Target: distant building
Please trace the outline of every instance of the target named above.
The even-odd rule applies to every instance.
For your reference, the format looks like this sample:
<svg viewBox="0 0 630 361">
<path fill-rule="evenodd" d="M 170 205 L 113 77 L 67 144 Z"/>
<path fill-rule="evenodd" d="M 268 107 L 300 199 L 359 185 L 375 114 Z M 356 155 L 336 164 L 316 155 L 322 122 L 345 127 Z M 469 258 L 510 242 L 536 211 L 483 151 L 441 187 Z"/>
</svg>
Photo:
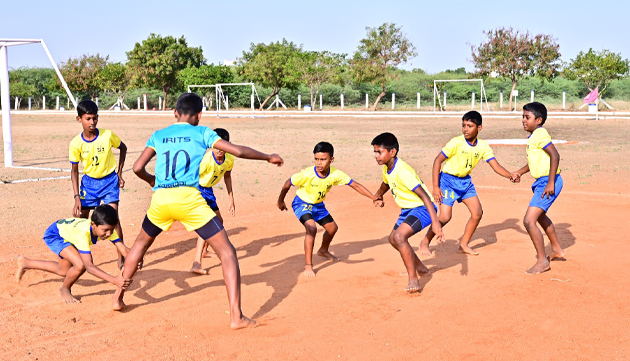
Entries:
<svg viewBox="0 0 630 361">
<path fill-rule="evenodd" d="M 224 59 L 223 64 L 225 66 L 235 66 L 236 64 L 236 60 L 230 60 Z"/>
</svg>

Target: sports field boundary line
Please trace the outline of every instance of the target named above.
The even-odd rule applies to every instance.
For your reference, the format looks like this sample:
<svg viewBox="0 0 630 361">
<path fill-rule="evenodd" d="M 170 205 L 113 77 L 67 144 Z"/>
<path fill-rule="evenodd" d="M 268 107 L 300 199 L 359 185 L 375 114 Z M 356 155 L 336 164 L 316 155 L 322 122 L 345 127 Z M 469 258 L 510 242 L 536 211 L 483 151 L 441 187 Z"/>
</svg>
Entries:
<svg viewBox="0 0 630 361">
<path fill-rule="evenodd" d="M 616 193 L 592 192 L 582 191 L 575 191 L 563 190 L 561 194 L 583 195 L 588 196 L 611 196 L 625 198 L 630 198 L 630 194 L 620 193 L 622 192 Z M 524 192 L 532 194 L 531 187 L 522 188 L 522 187 L 511 189 L 507 187 L 499 186 L 493 186 L 475 185 L 475 188 L 484 189 L 495 190 L 499 190 L 503 191 L 507 190 L 511 191 Z"/>
</svg>

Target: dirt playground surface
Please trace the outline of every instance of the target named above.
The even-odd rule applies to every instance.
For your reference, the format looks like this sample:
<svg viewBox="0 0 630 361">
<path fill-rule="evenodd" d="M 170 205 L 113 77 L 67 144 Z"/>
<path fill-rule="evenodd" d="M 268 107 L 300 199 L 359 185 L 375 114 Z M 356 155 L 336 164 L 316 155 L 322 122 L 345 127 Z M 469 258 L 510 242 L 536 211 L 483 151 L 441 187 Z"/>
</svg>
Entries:
<svg viewBox="0 0 630 361">
<path fill-rule="evenodd" d="M 395 133 L 401 144 L 400 157 L 414 167 L 430 188 L 432 161 L 448 139 L 461 134 L 460 119 L 392 119 L 322 118 L 228 119 L 203 116 L 202 125 L 229 129 L 233 142 L 282 155 L 286 164 L 280 168 L 265 163 L 237 159 L 233 173 L 236 217 L 224 215 L 227 232 L 239 255 L 242 278 L 242 310 L 259 323 L 255 328 L 236 331 L 229 330 L 228 302 L 218 259 L 204 259 L 207 276 L 190 274 L 196 236 L 177 224 L 156 239 L 125 298 L 128 307 L 123 313 L 110 310 L 114 286 L 85 273 L 72 290 L 82 302 L 64 306 L 59 298 L 60 277 L 40 271 L 27 270 L 20 284 L 15 282 L 16 256 L 55 260 L 41 238 L 52 221 L 70 216 L 73 203 L 70 179 L 62 179 L 0 185 L 0 335 L 0 360 L 96 359 L 177 360 L 398 360 L 402 359 L 449 360 L 626 360 L 630 358 L 629 239 L 627 234 L 630 212 L 630 129 L 624 120 L 549 119 L 546 126 L 553 138 L 571 141 L 569 145 L 557 145 L 565 188 L 549 212 L 566 253 L 565 261 L 554 261 L 550 272 L 534 276 L 524 274 L 535 262 L 535 250 L 521 222 L 531 196 L 532 177 L 526 174 L 517 186 L 495 174 L 488 165 L 480 163 L 472 174 L 485 214 L 470 244 L 481 253 L 475 257 L 457 253 L 458 241 L 469 213 L 463 204 L 454 206 L 453 219 L 444 229 L 447 242 L 431 245 L 436 257 L 424 260 L 432 275 L 421 278 L 422 291 L 410 295 L 403 291 L 407 281 L 399 254 L 386 241 L 399 212 L 390 194 L 385 196 L 386 207 L 376 210 L 371 202 L 348 187 L 334 187 L 325 202 L 340 228 L 330 250 L 342 259 L 336 264 L 314 255 L 316 278 L 303 277 L 303 228 L 291 212 L 280 212 L 274 204 L 284 181 L 298 170 L 312 165 L 312 147 L 323 139 L 335 145 L 335 165 L 374 192 L 381 183 L 381 170 L 374 160 L 370 139 L 385 130 Z M 82 130 L 71 112 L 63 115 L 13 115 L 13 133 L 16 165 L 69 168 L 67 145 Z M 151 189 L 130 170 L 152 132 L 173 122 L 171 117 L 136 117 L 101 115 L 98 127 L 114 130 L 129 147 L 124 176 L 127 184 L 121 194 L 121 220 L 127 245 L 132 245 L 150 201 Z M 527 138 L 518 117 L 485 120 L 481 139 Z M 498 161 L 511 171 L 526 164 L 525 146 L 494 146 Z M 1 181 L 64 176 L 70 173 L 0 167 Z M 93 248 L 94 264 L 116 275 L 115 248 L 101 241 Z M 227 209 L 227 194 L 222 182 L 215 191 L 220 208 Z M 422 236 L 416 234 L 410 241 L 416 251 Z M 293 188 L 285 200 L 289 203 L 296 192 Z M 321 229 L 315 247 L 321 242 Z"/>
</svg>

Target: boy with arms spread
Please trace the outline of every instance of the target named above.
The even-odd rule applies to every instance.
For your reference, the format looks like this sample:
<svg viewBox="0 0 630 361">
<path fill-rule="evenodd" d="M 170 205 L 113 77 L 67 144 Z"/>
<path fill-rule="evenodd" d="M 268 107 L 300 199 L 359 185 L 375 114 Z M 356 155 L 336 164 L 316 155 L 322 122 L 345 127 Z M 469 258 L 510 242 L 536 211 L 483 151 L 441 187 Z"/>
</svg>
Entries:
<svg viewBox="0 0 630 361">
<path fill-rule="evenodd" d="M 83 126 L 83 132 L 75 137 L 71 142 L 69 148 L 69 158 L 71 165 L 71 180 L 74 193 L 74 199 L 73 216 L 87 219 L 91 210 L 103 203 L 108 204 L 118 212 L 119 194 L 119 188 L 123 188 L 125 183 L 122 177 L 122 173 L 127 151 L 127 147 L 116 134 L 109 130 L 97 128 L 98 118 L 98 106 L 90 100 L 83 100 L 77 106 L 77 121 Z M 128 247 L 117 247 L 119 269 L 123 263 L 128 251 Z M 120 148 L 118 171 L 116 173 L 116 161 L 111 148 Z M 122 242 L 123 236 L 120 222 L 117 222 L 116 231 Z M 79 161 L 83 166 L 84 173 L 79 186 Z"/>
<path fill-rule="evenodd" d="M 201 162 L 199 176 L 199 189 L 203 198 L 210 207 L 215 213 L 218 220 L 224 225 L 224 221 L 218 207 L 212 187 L 216 185 L 224 176 L 225 184 L 229 198 L 229 205 L 228 212 L 234 217 L 235 211 L 234 198 L 232 188 L 232 182 L 231 173 L 234 163 L 234 157 L 230 154 L 218 149 L 213 148 L 205 153 Z M 196 273 L 204 275 L 209 274 L 207 270 L 202 269 L 201 263 L 203 257 L 210 257 L 208 250 L 209 245 L 202 238 L 198 238 L 195 260 L 190 271 Z M 221 139 L 229 142 L 229 134 L 227 130 L 220 128 L 213 129 Z"/>
<path fill-rule="evenodd" d="M 486 161 L 496 173 L 508 179 L 512 179 L 510 172 L 500 165 L 495 158 L 492 150 L 486 141 L 477 138 L 478 134 L 482 129 L 482 115 L 476 111 L 469 111 L 462 118 L 462 135 L 450 140 L 434 160 L 432 176 L 433 184 L 433 197 L 440 206 L 439 219 L 443 227 L 452 219 L 452 208 L 455 202 L 464 203 L 469 210 L 471 215 L 466 225 L 459 248 L 460 252 L 472 255 L 478 255 L 478 252 L 469 247 L 468 244 L 482 217 L 483 210 L 470 176 L 471 171 L 482 159 Z M 427 257 L 433 256 L 428 246 L 435 235 L 430 228 L 420 244 L 420 254 Z"/>
<path fill-rule="evenodd" d="M 198 126 L 202 113 L 202 99 L 194 93 L 184 93 L 178 99 L 174 113 L 177 123 L 153 133 L 146 147 L 133 166 L 134 173 L 153 187 L 154 193 L 140 231 L 126 259 L 123 274 L 125 280 L 131 280 L 136 271 L 137 266 L 158 235 L 164 230 L 168 230 L 176 219 L 189 231 L 193 230 L 211 246 L 221 262 L 230 308 L 230 325 L 234 330 L 256 324 L 242 314 L 240 295 L 240 271 L 235 249 L 229 240 L 222 224 L 216 219 L 215 214 L 202 197 L 198 187 L 200 163 L 208 148 L 217 148 L 240 158 L 264 160 L 281 167 L 283 160 L 276 154 L 268 155 L 244 146 L 235 145 L 223 140 L 210 127 Z M 113 310 L 120 310 L 125 306 L 123 301 L 124 291 L 119 287 L 113 295 Z M 148 174 L 145 167 L 156 154 L 155 175 Z"/>
<path fill-rule="evenodd" d="M 64 303 L 76 303 L 81 301 L 72 296 L 71 287 L 87 269 L 90 274 L 121 287 L 127 287 L 131 281 L 125 281 L 120 274 L 116 277 L 110 275 L 93 264 L 90 247 L 99 240 L 109 240 L 114 243 L 117 249 L 125 248 L 114 229 L 118 222 L 117 210 L 108 205 L 101 205 L 96 207 L 90 220 L 81 218 L 70 218 L 59 220 L 49 226 L 44 235 L 44 240 L 47 246 L 61 259 L 57 262 L 30 259 L 23 256 L 18 256 L 18 268 L 15 276 L 18 283 L 27 269 L 34 269 L 41 270 L 56 274 L 65 278 L 59 292 Z"/>
<path fill-rule="evenodd" d="M 436 213 L 437 209 L 433 203 L 424 183 L 420 179 L 412 167 L 397 157 L 399 149 L 399 144 L 396 137 L 390 133 L 382 133 L 373 139 L 372 143 L 377 163 L 382 166 L 383 182 L 375 194 L 374 205 L 384 207 L 383 196 L 390 188 L 395 201 L 401 208 L 401 213 L 388 239 L 390 243 L 400 254 L 407 271 L 409 282 L 404 291 L 413 292 L 420 290 L 418 275 L 426 274 L 431 271 L 421 262 L 408 242 L 409 238 L 430 224 L 439 242 L 443 238 L 442 229 Z"/>
<path fill-rule="evenodd" d="M 308 277 L 314 277 L 315 273 L 313 269 L 312 255 L 315 237 L 317 232 L 316 222 L 325 229 L 321 246 L 317 253 L 320 257 L 325 257 L 333 261 L 340 260 L 329 252 L 329 247 L 338 229 L 337 225 L 323 203 L 329 190 L 335 185 L 348 185 L 361 194 L 373 200 L 375 199 L 370 191 L 341 171 L 330 165 L 334 160 L 334 149 L 331 143 L 325 142 L 319 142 L 313 150 L 315 166 L 307 168 L 296 174 L 286 181 L 280 193 L 277 204 L 278 208 L 282 211 L 287 210 L 284 199 L 291 186 L 298 187 L 292 206 L 295 214 L 299 220 L 304 225 L 306 232 L 304 241 L 305 257 L 304 275 Z"/>
<path fill-rule="evenodd" d="M 530 133 L 527 145 L 527 154 L 528 164 L 515 173 L 519 177 L 528 172 L 537 180 L 531 185 L 534 194 L 524 217 L 524 225 L 534 245 L 537 255 L 537 263 L 526 272 L 530 274 L 537 274 L 550 270 L 550 260 L 564 257 L 564 253 L 558 241 L 554 225 L 546 213 L 561 192 L 563 185 L 563 180 L 560 174 L 559 161 L 559 154 L 552 142 L 550 135 L 543 126 L 547 117 L 547 109 L 543 104 L 535 102 L 524 105 L 522 118 L 523 128 Z M 536 221 L 541 225 L 548 237 L 551 245 L 551 252 L 549 256 L 545 255 L 544 239 L 540 230 L 536 225 Z"/>
</svg>

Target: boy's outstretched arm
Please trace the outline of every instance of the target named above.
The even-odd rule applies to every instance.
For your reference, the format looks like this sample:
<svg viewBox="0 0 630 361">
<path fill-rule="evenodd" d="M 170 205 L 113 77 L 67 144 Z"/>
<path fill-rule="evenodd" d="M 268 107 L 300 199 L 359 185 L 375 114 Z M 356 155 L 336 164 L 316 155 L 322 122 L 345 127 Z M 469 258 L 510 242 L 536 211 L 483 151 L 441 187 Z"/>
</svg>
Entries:
<svg viewBox="0 0 630 361">
<path fill-rule="evenodd" d="M 154 148 L 146 147 L 136 161 L 133 166 L 133 170 L 136 175 L 143 180 L 148 183 L 153 187 L 155 184 L 155 176 L 151 174 L 146 171 L 146 166 L 149 162 L 156 154 Z"/>
<path fill-rule="evenodd" d="M 110 275 L 94 265 L 91 254 L 80 253 L 80 255 L 87 272 L 97 277 L 113 284 L 124 289 L 128 287 L 131 284 L 132 280 L 125 280 L 121 277 L 115 277 Z"/>
<path fill-rule="evenodd" d="M 379 188 L 374 195 L 374 199 L 373 202 L 376 207 L 384 207 L 383 195 L 390 189 L 389 185 L 383 182 Z"/>
<path fill-rule="evenodd" d="M 434 161 L 432 171 L 432 177 L 433 189 L 432 193 L 435 200 L 438 204 L 442 204 L 442 192 L 439 185 L 439 176 L 441 169 L 442 164 L 447 158 L 442 151 L 437 155 Z"/>
<path fill-rule="evenodd" d="M 232 183 L 231 171 L 227 171 L 224 176 L 224 180 L 228 194 L 229 198 L 229 206 L 228 211 L 233 217 L 235 214 L 235 207 Z"/>
<path fill-rule="evenodd" d="M 71 170 L 71 179 L 73 191 L 74 199 L 74 204 L 72 213 L 73 217 L 80 217 L 81 212 L 81 208 L 80 191 L 79 182 L 78 163 L 72 163 Z"/>
<path fill-rule="evenodd" d="M 231 154 L 237 157 L 246 159 L 263 160 L 276 165 L 281 166 L 283 165 L 283 159 L 277 154 L 266 154 L 249 147 L 233 144 L 224 140 L 220 139 L 212 146 L 215 148 Z"/>
<path fill-rule="evenodd" d="M 352 188 L 362 195 L 369 198 L 373 201 L 376 200 L 374 196 L 367 188 L 356 181 L 353 181 L 350 185 L 351 189 Z"/>
<path fill-rule="evenodd" d="M 559 159 L 560 159 L 558 151 L 552 143 L 543 149 L 549 154 L 550 158 L 550 162 L 549 179 L 548 183 L 542 195 L 543 199 L 546 194 L 548 199 L 555 194 L 555 178 L 559 165 Z"/>
<path fill-rule="evenodd" d="M 126 159 L 127 150 L 127 146 L 121 141 L 119 148 L 120 151 L 119 158 L 118 173 L 117 171 L 119 182 L 119 188 L 124 188 L 125 182 L 122 176 L 124 164 Z"/>
<path fill-rule="evenodd" d="M 520 182 L 520 177 L 530 171 L 529 169 L 529 165 L 527 163 L 527 165 L 512 173 L 512 181 L 516 183 Z"/>
<path fill-rule="evenodd" d="M 512 175 L 512 173 L 511 173 L 502 166 L 499 163 L 496 159 L 491 159 L 488 163 L 490 166 L 494 171 L 496 173 L 506 178 L 511 179 Z"/>
<path fill-rule="evenodd" d="M 443 242 L 444 238 L 441 224 L 438 218 L 437 213 L 429 196 L 424 190 L 421 186 L 417 186 L 414 191 L 422 200 L 424 203 L 426 208 L 430 215 L 432 223 L 432 229 L 436 236 L 437 242 Z"/>
<path fill-rule="evenodd" d="M 282 211 L 287 210 L 287 208 L 284 200 L 286 196 L 286 195 L 291 187 L 291 182 L 290 177 L 285 183 L 282 188 L 280 194 L 278 198 L 277 204 L 278 208 Z"/>
</svg>

